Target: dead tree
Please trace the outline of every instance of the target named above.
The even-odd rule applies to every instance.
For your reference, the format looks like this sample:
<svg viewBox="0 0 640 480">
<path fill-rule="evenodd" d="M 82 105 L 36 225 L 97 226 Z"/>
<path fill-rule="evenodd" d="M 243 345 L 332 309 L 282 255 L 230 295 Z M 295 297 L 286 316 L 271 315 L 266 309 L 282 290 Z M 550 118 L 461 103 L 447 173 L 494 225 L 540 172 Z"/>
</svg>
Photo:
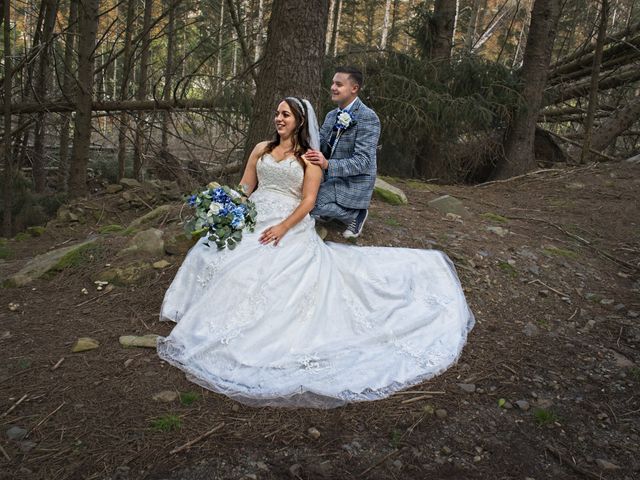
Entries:
<svg viewBox="0 0 640 480">
<path fill-rule="evenodd" d="M 608 0 L 602 0 L 599 28 L 595 52 L 593 62 L 593 70 L 591 80 L 589 100 L 584 129 L 584 141 L 579 163 L 583 163 L 589 155 L 593 122 L 598 100 L 598 86 L 600 69 L 602 58 L 603 49 L 606 33 L 609 7 Z"/>
<path fill-rule="evenodd" d="M 85 0 L 80 3 L 79 13 L 78 58 L 78 92 L 76 96 L 74 138 L 71 159 L 69 185 L 69 193 L 71 197 L 77 197 L 85 195 L 87 191 L 86 178 L 91 132 L 91 113 L 93 94 L 93 60 L 98 22 L 98 12 L 99 0 Z"/>
<path fill-rule="evenodd" d="M 3 83 L 4 87 L 4 99 L 3 103 L 4 125 L 3 151 L 4 163 L 3 207 L 3 235 L 10 238 L 12 231 L 13 184 L 13 167 L 11 141 L 11 137 L 12 123 L 11 119 L 12 69 L 12 62 L 10 8 L 10 1 L 4 0 L 2 9 L 4 22 L 3 35 L 4 59 L 5 74 Z"/>
<path fill-rule="evenodd" d="M 127 100 L 132 69 L 132 63 L 133 59 L 132 50 L 132 38 L 135 13 L 135 0 L 127 0 L 125 16 L 126 20 L 124 39 L 123 62 L 122 76 L 120 86 L 120 100 Z M 126 112 L 122 112 L 119 117 L 118 146 L 118 180 L 125 176 L 126 155 L 127 133 L 129 126 L 129 116 Z"/>
<path fill-rule="evenodd" d="M 75 41 L 75 37 L 77 32 L 78 0 L 70 0 L 69 3 L 67 31 L 65 35 L 64 68 L 62 90 L 63 97 L 69 100 L 72 94 L 72 86 L 75 82 L 75 78 L 73 74 L 73 58 Z M 62 122 L 60 134 L 58 178 L 57 183 L 59 191 L 66 192 L 69 172 L 69 140 L 71 113 L 70 112 L 62 114 Z"/>
</svg>

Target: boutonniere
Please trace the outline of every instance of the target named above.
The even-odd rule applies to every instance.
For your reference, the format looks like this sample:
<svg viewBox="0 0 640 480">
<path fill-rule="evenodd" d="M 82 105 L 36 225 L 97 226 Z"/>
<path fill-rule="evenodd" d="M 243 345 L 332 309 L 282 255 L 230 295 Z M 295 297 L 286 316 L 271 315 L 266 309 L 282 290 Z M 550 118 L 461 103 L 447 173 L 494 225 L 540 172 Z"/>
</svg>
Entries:
<svg viewBox="0 0 640 480">
<path fill-rule="evenodd" d="M 332 155 L 337 145 L 340 138 L 345 131 L 353 126 L 357 123 L 354 117 L 347 111 L 342 111 L 337 114 L 336 122 L 334 127 L 337 131 L 335 139 L 332 146 L 330 156 Z"/>
<path fill-rule="evenodd" d="M 351 127 L 356 124 L 355 118 L 347 111 L 343 111 L 338 114 L 336 122 L 336 128 L 339 130 L 345 130 Z"/>
</svg>

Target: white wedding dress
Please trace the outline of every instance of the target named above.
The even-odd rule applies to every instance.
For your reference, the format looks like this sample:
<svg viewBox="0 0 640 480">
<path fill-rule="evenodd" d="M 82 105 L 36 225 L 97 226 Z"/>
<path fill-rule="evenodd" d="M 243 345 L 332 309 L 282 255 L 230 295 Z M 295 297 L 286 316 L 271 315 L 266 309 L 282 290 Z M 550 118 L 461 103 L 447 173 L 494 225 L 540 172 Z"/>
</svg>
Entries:
<svg viewBox="0 0 640 480">
<path fill-rule="evenodd" d="M 189 379 L 205 387 L 250 405 L 294 406 L 328 408 L 351 402 L 379 399 L 435 376 L 456 362 L 474 322 L 452 263 L 439 251 L 402 248 L 363 247 L 323 242 L 316 233 L 314 220 L 307 216 L 284 236 L 278 246 L 259 244 L 258 237 L 264 229 L 283 220 L 298 206 L 301 197 L 303 167 L 293 158 L 278 162 L 268 153 L 257 162 L 259 186 L 251 196 L 257 207 L 258 222 L 254 233 L 244 233 L 244 238 L 235 250 L 218 250 L 213 241 L 209 247 L 203 237 L 189 252 L 165 296 L 160 319 L 178 322 L 171 334 L 158 340 L 158 353 L 161 358 L 186 372 Z"/>
</svg>

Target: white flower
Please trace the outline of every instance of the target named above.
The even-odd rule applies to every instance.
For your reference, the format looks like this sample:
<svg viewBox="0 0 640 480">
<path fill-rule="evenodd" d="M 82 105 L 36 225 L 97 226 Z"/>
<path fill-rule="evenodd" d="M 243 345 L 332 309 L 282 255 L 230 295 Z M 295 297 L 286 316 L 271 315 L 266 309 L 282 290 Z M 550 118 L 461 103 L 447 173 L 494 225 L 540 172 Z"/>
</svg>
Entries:
<svg viewBox="0 0 640 480">
<path fill-rule="evenodd" d="M 217 202 L 212 202 L 209 207 L 208 216 L 210 216 L 217 215 L 219 212 L 223 207 L 224 206 Z"/>
<path fill-rule="evenodd" d="M 229 189 L 229 195 L 233 198 L 237 198 L 241 197 L 240 193 L 232 189 Z"/>
<path fill-rule="evenodd" d="M 349 113 L 347 112 L 343 112 L 338 115 L 337 120 L 337 124 L 345 129 L 349 127 L 351 123 L 352 119 Z"/>
</svg>

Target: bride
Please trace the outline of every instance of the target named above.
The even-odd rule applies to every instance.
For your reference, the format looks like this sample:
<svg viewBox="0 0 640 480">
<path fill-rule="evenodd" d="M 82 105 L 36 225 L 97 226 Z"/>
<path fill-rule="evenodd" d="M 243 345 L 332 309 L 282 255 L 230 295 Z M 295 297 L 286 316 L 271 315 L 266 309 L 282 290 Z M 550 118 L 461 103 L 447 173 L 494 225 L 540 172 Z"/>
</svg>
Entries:
<svg viewBox="0 0 640 480">
<path fill-rule="evenodd" d="M 309 101 L 287 96 L 278 106 L 275 121 L 277 133 L 273 140 L 256 145 L 248 161 L 241 183 L 258 211 L 256 233 L 246 233 L 235 251 L 207 246 L 204 237 L 189 252 L 165 296 L 160 318 L 178 323 L 168 337 L 158 339 L 158 354 L 162 359 L 183 370 L 191 381 L 248 405 L 331 408 L 350 402 L 380 399 L 439 374 L 456 362 L 474 322 L 452 263 L 443 252 L 403 248 L 360 247 L 324 242 L 316 234 L 314 221 L 310 216 L 322 178 L 321 169 L 305 161 L 304 152 L 319 148 L 316 116 Z"/>
</svg>

